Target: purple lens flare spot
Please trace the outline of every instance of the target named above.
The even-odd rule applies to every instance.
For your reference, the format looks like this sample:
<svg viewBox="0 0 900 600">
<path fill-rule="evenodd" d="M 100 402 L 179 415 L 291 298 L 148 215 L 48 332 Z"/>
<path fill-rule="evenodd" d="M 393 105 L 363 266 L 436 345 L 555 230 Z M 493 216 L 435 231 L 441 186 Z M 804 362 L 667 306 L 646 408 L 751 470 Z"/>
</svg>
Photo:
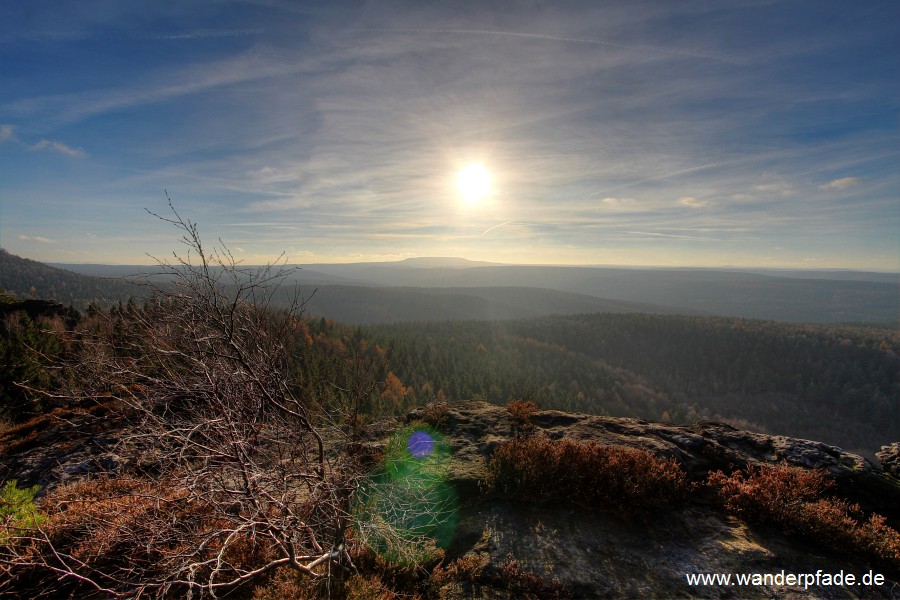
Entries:
<svg viewBox="0 0 900 600">
<path fill-rule="evenodd" d="M 430 455 L 434 450 L 435 441 L 431 435 L 424 431 L 416 431 L 408 438 L 407 448 L 410 454 L 415 458 L 420 459 Z"/>
</svg>

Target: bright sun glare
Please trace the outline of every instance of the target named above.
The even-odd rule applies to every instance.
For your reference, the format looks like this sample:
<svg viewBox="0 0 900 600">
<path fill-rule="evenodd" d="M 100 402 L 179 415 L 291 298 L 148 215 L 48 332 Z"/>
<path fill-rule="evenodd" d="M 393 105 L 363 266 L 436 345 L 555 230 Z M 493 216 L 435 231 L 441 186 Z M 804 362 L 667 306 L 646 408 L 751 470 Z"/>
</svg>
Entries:
<svg viewBox="0 0 900 600">
<path fill-rule="evenodd" d="M 472 163 L 461 169 L 457 177 L 457 187 L 460 192 L 467 203 L 477 203 L 486 196 L 490 189 L 491 179 L 490 175 L 484 167 L 478 163 Z"/>
</svg>

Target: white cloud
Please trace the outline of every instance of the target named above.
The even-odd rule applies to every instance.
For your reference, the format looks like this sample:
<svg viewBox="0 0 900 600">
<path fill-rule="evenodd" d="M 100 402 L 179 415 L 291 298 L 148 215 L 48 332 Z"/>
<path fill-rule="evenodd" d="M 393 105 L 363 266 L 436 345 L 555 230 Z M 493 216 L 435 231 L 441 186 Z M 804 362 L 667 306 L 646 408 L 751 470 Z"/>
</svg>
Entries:
<svg viewBox="0 0 900 600">
<path fill-rule="evenodd" d="M 85 150 L 78 148 L 73 148 L 61 142 L 44 139 L 37 143 L 28 147 L 34 150 L 49 150 L 73 157 L 80 158 L 86 156 Z"/>
<path fill-rule="evenodd" d="M 252 178 L 267 179 L 272 177 L 277 173 L 277 169 L 269 166 L 265 166 L 259 169 L 247 171 L 247 175 Z"/>
<path fill-rule="evenodd" d="M 601 203 L 613 206 L 618 206 L 630 204 L 636 203 L 634 198 L 626 198 L 608 197 L 601 199 Z"/>
<path fill-rule="evenodd" d="M 846 177 L 842 178 L 836 179 L 819 186 L 819 190 L 841 190 L 861 183 L 862 179 L 855 177 Z"/>
<path fill-rule="evenodd" d="M 693 208 L 699 208 L 706 207 L 710 205 L 710 201 L 703 200 L 693 197 L 682 197 L 678 199 L 678 204 L 679 204 Z"/>
<path fill-rule="evenodd" d="M 0 126 L 0 143 L 15 139 L 13 135 L 13 128 L 11 125 L 5 124 Z"/>
<path fill-rule="evenodd" d="M 18 238 L 21 241 L 37 242 L 41 243 L 50 244 L 55 243 L 55 241 L 45 237 L 37 236 L 19 235 Z"/>
<path fill-rule="evenodd" d="M 765 194 L 787 196 L 791 194 L 793 190 L 793 188 L 791 184 L 784 182 L 775 181 L 754 186 L 754 190 Z"/>
</svg>

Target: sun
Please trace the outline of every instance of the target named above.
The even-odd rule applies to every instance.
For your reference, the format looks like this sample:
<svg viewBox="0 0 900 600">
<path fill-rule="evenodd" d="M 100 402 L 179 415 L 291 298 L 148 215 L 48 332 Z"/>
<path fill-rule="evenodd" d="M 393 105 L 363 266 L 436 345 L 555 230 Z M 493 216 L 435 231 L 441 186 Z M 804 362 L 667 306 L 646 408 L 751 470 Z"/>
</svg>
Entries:
<svg viewBox="0 0 900 600">
<path fill-rule="evenodd" d="M 489 193 L 491 185 L 491 176 L 481 163 L 473 163 L 467 165 L 460 170 L 457 179 L 457 188 L 467 203 L 473 204 L 479 202 Z"/>
</svg>

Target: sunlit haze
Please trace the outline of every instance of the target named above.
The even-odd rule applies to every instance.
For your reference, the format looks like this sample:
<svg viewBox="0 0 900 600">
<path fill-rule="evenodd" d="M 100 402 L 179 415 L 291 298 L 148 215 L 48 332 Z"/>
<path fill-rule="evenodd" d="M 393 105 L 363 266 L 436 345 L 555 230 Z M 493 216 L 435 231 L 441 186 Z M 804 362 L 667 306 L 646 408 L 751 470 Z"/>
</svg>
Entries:
<svg viewBox="0 0 900 600">
<path fill-rule="evenodd" d="M 166 191 L 181 214 L 197 222 L 205 240 L 226 242 L 237 257 L 254 265 L 286 254 L 291 263 L 386 261 L 434 255 L 506 263 L 900 269 L 900 136 L 898 132 L 900 5 L 896 0 L 788 2 L 635 1 L 631 2 L 295 2 L 291 0 L 157 3 L 86 0 L 82 2 L 4 2 L 0 15 L 0 246 L 23 257 L 53 262 L 138 264 L 179 249 L 177 231 L 146 213 L 167 211 Z"/>
</svg>

